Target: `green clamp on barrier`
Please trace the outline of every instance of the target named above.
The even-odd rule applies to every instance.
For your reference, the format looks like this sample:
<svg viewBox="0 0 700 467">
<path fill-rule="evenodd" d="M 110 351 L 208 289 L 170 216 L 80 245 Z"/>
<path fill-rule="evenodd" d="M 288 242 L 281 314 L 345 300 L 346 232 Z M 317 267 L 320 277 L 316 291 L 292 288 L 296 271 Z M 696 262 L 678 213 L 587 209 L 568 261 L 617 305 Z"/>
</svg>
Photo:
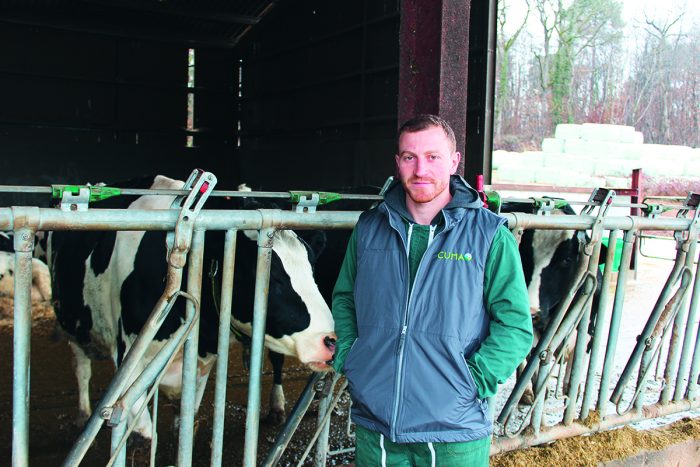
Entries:
<svg viewBox="0 0 700 467">
<path fill-rule="evenodd" d="M 340 193 L 326 192 L 300 191 L 290 191 L 290 200 L 292 203 L 297 204 L 301 201 L 313 198 L 314 193 L 318 195 L 318 205 L 327 204 L 342 199 L 342 195 Z"/>
<path fill-rule="evenodd" d="M 118 188 L 102 186 L 69 185 L 52 185 L 52 198 L 57 199 L 63 199 L 64 193 L 70 193 L 71 195 L 78 196 L 81 189 L 88 189 L 90 193 L 89 200 L 90 202 L 99 201 L 115 196 L 121 195 L 121 190 Z"/>
<path fill-rule="evenodd" d="M 502 199 L 500 194 L 496 191 L 484 191 L 487 207 L 490 211 L 495 213 L 500 214 L 502 206 Z"/>
</svg>

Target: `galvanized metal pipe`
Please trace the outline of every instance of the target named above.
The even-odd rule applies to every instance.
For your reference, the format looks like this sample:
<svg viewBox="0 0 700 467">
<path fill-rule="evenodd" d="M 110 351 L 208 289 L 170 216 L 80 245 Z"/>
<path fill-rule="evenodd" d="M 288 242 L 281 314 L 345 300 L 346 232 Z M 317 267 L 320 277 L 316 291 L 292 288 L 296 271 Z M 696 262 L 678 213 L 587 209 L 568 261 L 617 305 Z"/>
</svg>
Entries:
<svg viewBox="0 0 700 467">
<path fill-rule="evenodd" d="M 691 360 L 691 347 L 693 338 L 698 342 L 700 334 L 695 328 L 695 324 L 700 306 L 700 258 L 696 267 L 692 296 L 690 303 L 683 345 L 681 353 L 681 359 L 676 379 L 676 384 L 673 402 L 679 402 L 684 396 L 686 389 L 684 376 L 688 373 Z M 691 381 L 690 374 L 687 381 Z"/>
<path fill-rule="evenodd" d="M 112 427 L 111 440 L 111 447 L 110 452 L 114 459 L 111 465 L 118 467 L 124 467 L 126 462 L 126 443 L 121 440 L 126 435 L 127 427 L 127 417 L 123 417 L 116 426 Z"/>
<path fill-rule="evenodd" d="M 211 467 L 221 466 L 222 462 L 224 422 L 226 403 L 226 394 L 231 315 L 235 261 L 237 229 L 227 230 L 225 237 L 222 280 L 219 313 L 219 320 L 216 375 L 214 403 L 214 417 L 212 437 Z"/>
<path fill-rule="evenodd" d="M 616 404 L 620 401 L 623 392 L 633 372 L 639 363 L 643 354 L 647 353 L 647 341 L 653 332 L 660 317 L 670 297 L 672 289 L 684 267 L 685 257 L 685 253 L 682 249 L 678 249 L 674 266 L 664 286 L 653 310 L 640 336 L 631 356 L 626 365 L 611 396 L 611 400 Z"/>
<path fill-rule="evenodd" d="M 255 288 L 253 325 L 251 351 L 251 359 L 249 375 L 249 388 L 246 418 L 246 430 L 243 465 L 247 467 L 254 467 L 257 463 L 257 449 L 259 426 L 261 390 L 261 380 L 263 351 L 268 299 L 273 240 L 275 229 L 266 227 L 259 231 L 258 240 L 258 253 Z"/>
<path fill-rule="evenodd" d="M 178 210 L 141 210 L 93 209 L 86 211 L 65 212 L 57 209 L 42 208 L 16 207 L 14 208 L 0 208 L 0 230 L 14 230 L 16 216 L 20 217 L 30 209 L 36 210 L 39 222 L 35 230 L 158 230 L 165 231 L 174 229 L 179 214 Z M 249 230 L 256 230 L 261 228 L 264 216 L 273 225 L 281 229 L 348 229 L 354 226 L 361 212 L 357 211 L 318 211 L 314 213 L 300 213 L 278 210 L 210 210 L 204 209 L 199 212 L 194 225 L 197 230 L 227 230 L 234 227 Z M 592 216 L 545 216 L 521 213 L 504 213 L 500 215 L 507 220 L 509 229 L 513 230 L 517 228 L 559 230 L 563 229 L 582 230 L 590 229 L 595 223 L 596 218 Z M 602 221 L 601 228 L 608 230 L 688 230 L 691 219 L 662 217 L 654 218 L 623 216 L 606 216 Z"/>
<path fill-rule="evenodd" d="M 662 404 L 668 403 L 671 399 L 676 386 L 677 380 L 672 385 L 672 379 L 679 369 L 680 351 L 683 341 L 683 333 L 686 322 L 687 314 L 688 294 L 685 294 L 679 306 L 672 328 L 668 354 L 664 374 L 665 385 L 661 393 L 660 399 Z M 689 242 L 688 249 L 685 260 L 685 267 L 692 268 L 695 259 L 697 242 L 693 240 Z"/>
<path fill-rule="evenodd" d="M 697 336 L 694 349 L 692 362 L 686 395 L 687 399 L 695 400 L 699 395 L 699 384 L 698 379 L 700 376 L 700 323 L 696 332 L 696 336 Z"/>
<path fill-rule="evenodd" d="M 339 373 L 333 373 L 332 380 L 330 383 L 330 388 L 327 388 L 326 393 L 319 402 L 317 420 L 317 427 L 322 425 L 321 431 L 316 442 L 316 448 L 314 458 L 314 467 L 322 467 L 326 466 L 326 462 L 328 451 L 330 424 L 330 417 L 326 417 L 327 413 L 332 410 L 331 401 L 334 395 L 333 390 L 340 377 Z M 328 379 L 326 379 L 326 384 L 329 384 Z"/>
<path fill-rule="evenodd" d="M 686 401 L 664 405 L 657 404 L 644 407 L 641 413 L 629 412 L 623 415 L 614 415 L 589 426 L 577 423 L 567 426 L 559 425 L 544 430 L 537 436 L 530 434 L 509 438 L 496 438 L 492 439 L 491 455 L 497 454 L 518 449 L 526 448 L 552 442 L 561 439 L 595 433 L 607 430 L 621 425 L 664 416 L 695 409 L 700 407 L 700 400 Z"/>
<path fill-rule="evenodd" d="M 588 300 L 584 305 L 583 313 L 577 327 L 577 334 L 573 358 L 568 364 L 573 366 L 571 368 L 567 403 L 564 416 L 564 424 L 569 425 L 573 422 L 576 412 L 578 396 L 578 392 L 585 366 L 584 360 L 588 343 L 588 331 L 592 304 L 592 300 Z M 595 292 L 599 260 L 601 245 L 601 241 L 596 241 L 594 245 L 592 255 L 589 259 L 588 271 L 590 280 L 592 284 L 590 292 L 591 299 Z M 566 341 L 563 346 L 567 346 Z"/>
<path fill-rule="evenodd" d="M 602 346 L 603 339 L 602 338 L 604 327 L 608 320 L 607 305 L 609 296 L 608 292 L 614 267 L 614 258 L 616 250 L 617 241 L 620 234 L 620 230 L 614 230 L 610 232 L 602 282 L 601 287 L 601 292 L 597 309 L 597 314 L 592 343 L 583 401 L 579 418 L 584 421 L 588 416 L 590 409 L 595 397 L 594 390 L 595 375 L 599 372 L 599 358 Z"/>
<path fill-rule="evenodd" d="M 601 419 L 605 419 L 607 415 L 607 405 L 611 373 L 614 371 L 614 362 L 616 354 L 618 337 L 624 304 L 626 287 L 630 270 L 630 262 L 634 245 L 634 238 L 636 234 L 634 231 L 627 231 L 624 236 L 620 267 L 618 274 L 613 307 L 606 348 L 605 353 L 597 406 Z"/>
<path fill-rule="evenodd" d="M 192 463 L 192 453 L 194 437 L 194 418 L 196 410 L 196 400 L 199 333 L 199 318 L 196 314 L 195 304 L 188 299 L 185 308 L 186 321 L 194 320 L 191 331 L 185 340 L 183 354 L 182 385 L 180 408 L 180 417 L 178 455 L 178 467 L 189 467 Z M 201 304 L 201 289 L 203 265 L 204 236 L 205 232 L 201 230 L 195 230 L 192 237 L 192 243 L 189 253 L 187 284 L 187 289 L 189 296 L 195 297 Z"/>
<path fill-rule="evenodd" d="M 540 363 L 540 367 L 538 371 L 535 385 L 533 389 L 534 397 L 532 412 L 530 423 L 533 432 L 539 433 L 543 424 L 542 421 L 545 403 L 545 396 L 539 396 L 540 391 L 544 391 L 547 392 L 547 382 L 549 378 L 549 374 L 554 363 L 550 355 L 550 357 Z"/>
<path fill-rule="evenodd" d="M 93 209 L 86 211 L 77 211 L 65 212 L 57 209 L 18 207 L 16 208 L 0 208 L 0 231 L 14 230 L 16 222 L 22 228 L 23 218 L 36 212 L 37 224 L 34 230 L 77 230 L 108 231 L 115 230 L 138 231 L 144 230 L 167 231 L 174 230 L 180 214 L 179 210 L 107 209 Z M 227 230 L 233 228 L 249 230 L 258 230 L 263 227 L 263 219 L 270 225 L 283 229 L 349 229 L 353 228 L 361 212 L 357 211 L 318 211 L 314 213 L 299 213 L 274 209 L 248 210 L 210 210 L 202 209 L 194 221 L 194 230 Z"/>
<path fill-rule="evenodd" d="M 14 242 L 15 257 L 14 262 L 14 317 L 13 330 L 13 388 L 12 463 L 13 467 L 23 467 L 29 464 L 28 450 L 29 430 L 30 367 L 31 325 L 32 256 L 34 233 L 31 229 L 23 228 L 15 231 Z"/>
</svg>

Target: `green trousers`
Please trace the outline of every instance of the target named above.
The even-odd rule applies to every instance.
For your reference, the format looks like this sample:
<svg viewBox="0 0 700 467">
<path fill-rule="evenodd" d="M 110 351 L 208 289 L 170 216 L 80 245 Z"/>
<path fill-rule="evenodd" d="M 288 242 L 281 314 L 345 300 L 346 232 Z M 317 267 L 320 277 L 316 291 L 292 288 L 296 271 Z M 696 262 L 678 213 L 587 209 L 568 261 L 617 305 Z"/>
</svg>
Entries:
<svg viewBox="0 0 700 467">
<path fill-rule="evenodd" d="M 395 467 L 484 467 L 489 465 L 489 458 L 491 438 L 487 437 L 474 441 L 450 443 L 395 443 L 380 434 L 356 425 L 355 432 L 356 440 L 355 463 L 356 467 L 390 466 Z"/>
</svg>

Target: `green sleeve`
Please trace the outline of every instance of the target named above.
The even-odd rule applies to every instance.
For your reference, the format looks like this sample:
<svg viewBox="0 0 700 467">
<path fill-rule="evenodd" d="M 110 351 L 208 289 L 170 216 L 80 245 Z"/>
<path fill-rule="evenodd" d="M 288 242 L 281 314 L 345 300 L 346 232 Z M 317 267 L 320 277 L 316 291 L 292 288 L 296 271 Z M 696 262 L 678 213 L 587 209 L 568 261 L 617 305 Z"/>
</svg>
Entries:
<svg viewBox="0 0 700 467">
<path fill-rule="evenodd" d="M 533 340 L 532 320 L 530 315 L 528 295 L 517 245 L 514 237 L 505 226 L 501 226 L 494 237 L 485 266 L 484 283 L 484 298 L 487 311 L 490 317 L 489 334 L 478 349 L 467 361 L 476 384 L 480 398 L 490 397 L 496 394 L 498 384 L 504 383 L 530 351 Z"/>
<path fill-rule="evenodd" d="M 342 373 L 345 359 L 358 334 L 356 320 L 354 296 L 354 286 L 357 268 L 356 259 L 356 234 L 354 229 L 347 245 L 346 254 L 332 295 L 332 313 L 334 320 L 337 339 L 333 367 L 338 373 Z"/>
</svg>

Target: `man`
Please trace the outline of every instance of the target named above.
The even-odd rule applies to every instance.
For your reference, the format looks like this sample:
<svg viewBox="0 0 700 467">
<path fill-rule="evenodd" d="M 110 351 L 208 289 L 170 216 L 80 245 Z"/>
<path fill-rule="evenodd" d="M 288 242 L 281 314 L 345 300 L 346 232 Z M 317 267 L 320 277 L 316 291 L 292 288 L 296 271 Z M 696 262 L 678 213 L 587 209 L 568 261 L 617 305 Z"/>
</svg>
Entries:
<svg viewBox="0 0 700 467">
<path fill-rule="evenodd" d="M 396 160 L 399 179 L 387 189 L 382 204 L 362 214 L 351 236 L 333 296 L 332 310 L 338 339 L 333 367 L 346 375 L 353 402 L 352 417 L 356 425 L 356 466 L 417 465 L 457 466 L 488 465 L 492 424 L 485 398 L 495 395 L 498 385 L 507 379 L 532 347 L 532 327 L 526 289 L 516 242 L 501 218 L 483 208 L 477 192 L 455 173 L 460 159 L 452 129 L 441 117 L 423 114 L 406 122 L 399 130 Z"/>
</svg>

